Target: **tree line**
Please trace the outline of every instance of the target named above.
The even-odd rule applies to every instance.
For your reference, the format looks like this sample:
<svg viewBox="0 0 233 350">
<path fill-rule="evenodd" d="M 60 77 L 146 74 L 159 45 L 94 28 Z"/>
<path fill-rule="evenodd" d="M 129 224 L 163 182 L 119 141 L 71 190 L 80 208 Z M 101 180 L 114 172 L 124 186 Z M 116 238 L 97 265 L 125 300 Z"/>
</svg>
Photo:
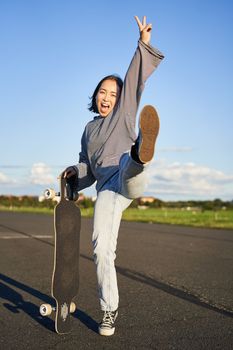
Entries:
<svg viewBox="0 0 233 350">
<path fill-rule="evenodd" d="M 228 210 L 233 210 L 233 201 L 224 201 L 220 199 L 208 200 L 203 200 L 171 201 L 164 201 L 159 199 L 155 199 L 151 202 L 146 202 L 145 197 L 143 197 L 143 203 L 141 197 L 133 201 L 130 207 L 132 208 L 136 208 L 143 205 L 143 206 L 153 208 L 165 208 L 176 209 L 205 210 L 219 210 L 223 209 Z M 47 208 L 54 208 L 56 202 L 51 200 L 47 200 L 39 201 L 37 196 L 8 196 L 0 195 L 0 207 L 24 207 Z M 86 197 L 80 194 L 80 198 L 78 201 L 79 206 L 82 208 L 89 208 L 94 206 L 94 202 L 91 197 Z"/>
<path fill-rule="evenodd" d="M 231 201 L 224 201 L 220 199 L 208 200 L 189 200 L 185 201 L 181 200 L 175 201 L 164 201 L 157 199 L 156 199 L 151 203 L 144 202 L 143 205 L 147 206 L 151 208 L 160 208 L 181 209 L 191 210 L 193 209 L 202 211 L 207 210 L 222 210 L 220 209 L 228 210 L 232 210 L 233 208 L 233 200 Z M 134 207 L 142 204 L 139 198 L 130 205 L 134 206 Z"/>
</svg>

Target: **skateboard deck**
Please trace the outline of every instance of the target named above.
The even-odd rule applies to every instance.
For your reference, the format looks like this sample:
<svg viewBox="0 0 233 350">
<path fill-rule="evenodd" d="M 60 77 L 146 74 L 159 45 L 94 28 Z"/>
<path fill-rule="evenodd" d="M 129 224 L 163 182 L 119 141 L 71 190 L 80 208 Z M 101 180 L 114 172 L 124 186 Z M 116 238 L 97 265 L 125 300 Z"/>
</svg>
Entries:
<svg viewBox="0 0 233 350">
<path fill-rule="evenodd" d="M 55 234 L 54 257 L 54 266 L 51 287 L 51 294 L 56 302 L 56 308 L 48 304 L 41 304 L 40 311 L 43 316 L 49 315 L 53 310 L 56 312 L 55 321 L 55 328 L 56 332 L 61 334 L 68 333 L 71 329 L 71 322 L 70 313 L 74 312 L 76 307 L 72 300 L 77 295 L 79 286 L 79 259 L 80 241 L 81 215 L 79 207 L 75 203 L 72 197 L 72 189 L 66 179 L 60 178 L 60 200 L 54 210 L 54 228 Z M 47 197 L 49 197 L 49 193 L 56 195 L 53 191 L 47 190 Z"/>
</svg>

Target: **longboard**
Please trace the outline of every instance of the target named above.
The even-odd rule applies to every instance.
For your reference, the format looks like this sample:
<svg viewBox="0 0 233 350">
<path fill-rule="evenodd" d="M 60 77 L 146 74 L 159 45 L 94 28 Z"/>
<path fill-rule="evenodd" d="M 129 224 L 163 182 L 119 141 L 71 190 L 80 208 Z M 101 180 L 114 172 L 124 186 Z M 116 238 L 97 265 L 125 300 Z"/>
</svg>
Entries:
<svg viewBox="0 0 233 350">
<path fill-rule="evenodd" d="M 81 217 L 80 209 L 75 202 L 76 198 L 71 195 L 73 190 L 69 183 L 64 178 L 60 178 L 60 200 L 54 210 L 54 230 L 55 234 L 54 257 L 54 265 L 51 286 L 51 294 L 56 302 L 56 306 L 54 307 L 49 304 L 42 304 L 40 308 L 41 315 L 45 316 L 49 315 L 54 311 L 56 312 L 55 321 L 55 328 L 56 332 L 61 334 L 68 333 L 71 329 L 71 321 L 70 314 L 75 311 L 76 306 L 72 300 L 77 295 L 79 286 L 79 265 L 80 243 Z M 47 198 L 59 197 L 54 191 L 48 189 L 45 193 Z"/>
</svg>

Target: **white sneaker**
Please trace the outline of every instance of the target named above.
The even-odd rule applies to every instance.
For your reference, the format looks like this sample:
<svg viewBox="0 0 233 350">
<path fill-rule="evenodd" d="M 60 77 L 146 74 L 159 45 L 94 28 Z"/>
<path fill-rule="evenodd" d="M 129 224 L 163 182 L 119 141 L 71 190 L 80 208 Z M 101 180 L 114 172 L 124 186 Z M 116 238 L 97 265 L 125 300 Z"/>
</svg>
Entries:
<svg viewBox="0 0 233 350">
<path fill-rule="evenodd" d="M 99 326 L 99 334 L 105 336 L 110 336 L 114 334 L 115 330 L 115 329 L 114 325 L 118 314 L 118 310 L 114 311 L 105 311 L 104 314 L 103 319 Z"/>
</svg>

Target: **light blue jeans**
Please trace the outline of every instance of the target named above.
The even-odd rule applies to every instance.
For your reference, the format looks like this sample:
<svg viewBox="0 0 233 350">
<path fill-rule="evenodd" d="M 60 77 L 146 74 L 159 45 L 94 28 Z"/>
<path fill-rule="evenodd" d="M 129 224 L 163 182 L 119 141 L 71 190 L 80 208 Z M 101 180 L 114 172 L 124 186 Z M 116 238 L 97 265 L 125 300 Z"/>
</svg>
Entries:
<svg viewBox="0 0 233 350">
<path fill-rule="evenodd" d="M 119 170 L 104 186 L 98 193 L 94 213 L 94 224 L 92 240 L 94 252 L 94 259 L 97 270 L 97 278 L 99 295 L 101 310 L 106 311 L 114 311 L 118 308 L 119 300 L 116 271 L 114 262 L 116 257 L 116 252 L 118 233 L 123 211 L 129 206 L 133 199 L 140 197 L 144 191 L 147 181 L 147 165 L 138 164 L 131 158 L 129 154 L 125 153 L 121 159 L 120 163 Z"/>
</svg>

